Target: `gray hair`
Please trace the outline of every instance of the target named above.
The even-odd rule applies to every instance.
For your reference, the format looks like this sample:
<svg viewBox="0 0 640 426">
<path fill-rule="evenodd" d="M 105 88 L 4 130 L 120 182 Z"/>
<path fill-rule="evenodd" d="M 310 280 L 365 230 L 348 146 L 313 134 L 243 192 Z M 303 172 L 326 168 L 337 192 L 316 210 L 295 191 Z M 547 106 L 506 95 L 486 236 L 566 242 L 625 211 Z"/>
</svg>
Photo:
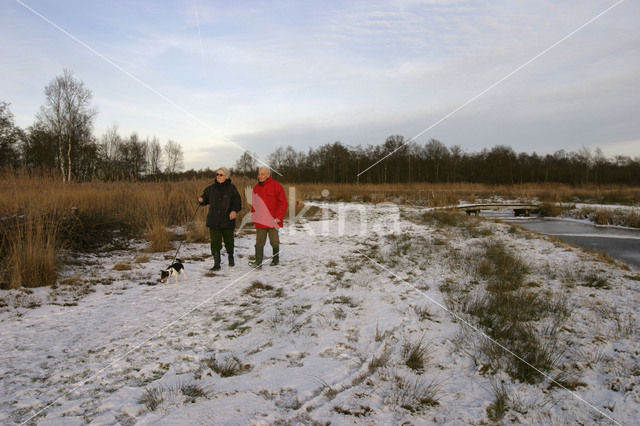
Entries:
<svg viewBox="0 0 640 426">
<path fill-rule="evenodd" d="M 271 176 L 271 171 L 270 167 L 264 166 L 262 166 L 258 168 L 258 172 L 262 171 L 260 170 L 265 170 L 268 175 Z"/>
<path fill-rule="evenodd" d="M 224 173 L 225 177 L 229 178 L 229 170 L 225 167 L 220 167 L 216 169 L 216 172 L 221 171 Z"/>
</svg>

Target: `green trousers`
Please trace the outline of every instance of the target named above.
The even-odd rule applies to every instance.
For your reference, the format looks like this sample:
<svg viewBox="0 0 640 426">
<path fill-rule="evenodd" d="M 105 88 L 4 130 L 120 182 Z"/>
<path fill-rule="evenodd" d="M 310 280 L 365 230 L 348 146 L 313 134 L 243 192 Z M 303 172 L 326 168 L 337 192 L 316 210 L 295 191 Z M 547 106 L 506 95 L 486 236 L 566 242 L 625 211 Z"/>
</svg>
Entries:
<svg viewBox="0 0 640 426">
<path fill-rule="evenodd" d="M 218 229 L 210 228 L 210 233 L 211 249 L 212 255 L 217 252 L 221 250 L 223 242 L 226 250 L 228 254 L 232 254 L 234 249 L 234 228 L 222 229 Z"/>
<path fill-rule="evenodd" d="M 268 236 L 271 247 L 279 247 L 279 239 L 278 228 L 256 228 L 256 247 L 264 247 L 266 243 L 267 237 Z"/>
</svg>

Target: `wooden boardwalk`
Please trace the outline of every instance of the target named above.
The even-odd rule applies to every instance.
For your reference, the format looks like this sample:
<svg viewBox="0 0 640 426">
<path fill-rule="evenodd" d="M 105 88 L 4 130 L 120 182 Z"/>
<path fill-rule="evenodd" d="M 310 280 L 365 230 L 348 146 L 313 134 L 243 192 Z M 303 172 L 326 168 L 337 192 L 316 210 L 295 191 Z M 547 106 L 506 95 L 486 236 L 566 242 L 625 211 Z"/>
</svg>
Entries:
<svg viewBox="0 0 640 426">
<path fill-rule="evenodd" d="M 503 210 L 512 209 L 515 216 L 524 216 L 528 217 L 530 213 L 539 212 L 541 207 L 539 204 L 531 203 L 477 203 L 475 204 L 465 204 L 456 206 L 457 209 L 466 211 L 465 212 L 469 215 L 473 214 L 478 215 L 481 210 Z"/>
</svg>

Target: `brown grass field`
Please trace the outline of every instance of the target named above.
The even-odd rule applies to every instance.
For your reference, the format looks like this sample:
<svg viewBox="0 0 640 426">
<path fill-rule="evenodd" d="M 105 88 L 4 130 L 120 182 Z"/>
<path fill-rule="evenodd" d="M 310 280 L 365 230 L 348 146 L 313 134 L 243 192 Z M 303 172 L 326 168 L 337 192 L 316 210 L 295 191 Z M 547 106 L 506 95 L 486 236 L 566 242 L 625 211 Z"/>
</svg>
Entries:
<svg viewBox="0 0 640 426">
<path fill-rule="evenodd" d="M 624 186 L 598 186 L 592 185 L 574 186 L 554 183 L 540 184 L 493 185 L 467 183 L 431 184 L 427 183 L 393 184 L 304 184 L 294 184 L 300 199 L 326 199 L 332 201 L 384 201 L 409 202 L 429 207 L 454 205 L 462 200 L 470 202 L 497 197 L 509 200 L 529 201 L 535 199 L 539 202 L 555 203 L 560 202 L 569 203 L 582 202 L 612 204 L 638 205 L 640 201 L 640 188 Z M 322 190 L 328 190 L 328 196 L 323 196 Z"/>
<path fill-rule="evenodd" d="M 24 174 L 5 174 L 0 183 L 0 254 L 4 260 L 0 269 L 0 288 L 36 287 L 56 284 L 61 249 L 90 251 L 110 243 L 115 234 L 132 238 L 143 238 L 149 241 L 149 251 L 165 251 L 171 248 L 171 241 L 177 237 L 167 228 L 184 225 L 188 231 L 184 237 L 189 241 L 208 241 L 208 231 L 204 225 L 207 208 L 197 209 L 196 198 L 211 181 L 203 179 L 172 182 L 95 182 L 63 184 L 56 178 L 34 177 Z M 290 188 L 295 188 L 296 210 L 302 208 L 301 200 L 352 201 L 378 202 L 385 201 L 417 204 L 425 206 L 442 206 L 456 204 L 461 200 L 470 201 L 500 197 L 507 199 L 532 200 L 548 203 L 567 202 L 615 203 L 637 205 L 640 201 L 640 188 L 617 186 L 600 187 L 594 186 L 574 187 L 556 184 L 495 186 L 475 184 L 416 184 L 394 185 L 304 184 L 283 184 L 288 195 Z M 231 177 L 241 195 L 243 204 L 237 223 L 251 210 L 245 196 L 245 188 L 255 185 L 255 179 Z"/>
</svg>

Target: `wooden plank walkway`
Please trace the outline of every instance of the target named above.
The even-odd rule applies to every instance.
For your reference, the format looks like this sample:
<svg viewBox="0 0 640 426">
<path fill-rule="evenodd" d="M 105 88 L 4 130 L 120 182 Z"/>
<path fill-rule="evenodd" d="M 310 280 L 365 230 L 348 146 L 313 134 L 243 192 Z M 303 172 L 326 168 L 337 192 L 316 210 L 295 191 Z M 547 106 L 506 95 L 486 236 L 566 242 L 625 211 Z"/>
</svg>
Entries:
<svg viewBox="0 0 640 426">
<path fill-rule="evenodd" d="M 473 214 L 478 215 L 481 210 L 501 210 L 512 209 L 515 216 L 524 216 L 528 217 L 530 213 L 539 212 L 541 207 L 539 204 L 531 203 L 477 203 L 475 204 L 464 204 L 456 206 L 457 209 L 466 211 L 465 212 L 469 215 Z"/>
</svg>

